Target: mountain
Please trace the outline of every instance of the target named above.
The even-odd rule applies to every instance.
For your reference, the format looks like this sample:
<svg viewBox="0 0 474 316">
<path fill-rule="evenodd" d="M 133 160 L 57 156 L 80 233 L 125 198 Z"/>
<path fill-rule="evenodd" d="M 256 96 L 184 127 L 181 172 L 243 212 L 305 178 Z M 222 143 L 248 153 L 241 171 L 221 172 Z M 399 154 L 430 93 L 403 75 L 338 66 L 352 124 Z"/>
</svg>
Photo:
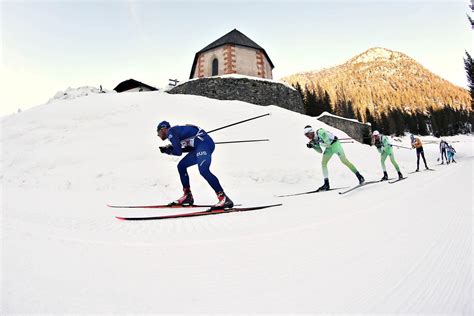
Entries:
<svg viewBox="0 0 474 316">
<path fill-rule="evenodd" d="M 437 109 L 449 106 L 455 109 L 469 109 L 471 102 L 469 92 L 449 82 L 434 74 L 410 57 L 402 53 L 383 48 L 377 47 L 368 50 L 354 57 L 341 65 L 322 70 L 295 74 L 281 79 L 293 85 L 299 83 L 302 88 L 320 92 L 325 90 L 330 94 L 332 106 L 339 101 L 351 101 L 354 107 L 363 114 L 368 107 L 371 112 L 385 113 L 394 108 L 402 109 L 408 112 L 426 111 L 430 107 Z"/>
</svg>

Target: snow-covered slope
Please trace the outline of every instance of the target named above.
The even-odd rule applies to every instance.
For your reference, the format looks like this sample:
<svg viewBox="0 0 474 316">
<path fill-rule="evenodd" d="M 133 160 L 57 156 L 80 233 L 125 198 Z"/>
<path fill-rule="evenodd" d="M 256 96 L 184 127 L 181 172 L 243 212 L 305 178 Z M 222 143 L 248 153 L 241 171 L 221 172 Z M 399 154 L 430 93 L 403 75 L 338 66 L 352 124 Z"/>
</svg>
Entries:
<svg viewBox="0 0 474 316">
<path fill-rule="evenodd" d="M 436 166 L 437 145 L 425 145 L 428 161 L 437 171 L 410 174 L 408 180 L 395 184 L 382 183 L 369 186 L 342 197 L 336 191 L 281 199 L 274 195 L 310 190 L 322 184 L 321 155 L 306 148 L 303 126 L 326 127 L 340 137 L 347 135 L 311 118 L 276 107 L 262 107 L 236 101 L 220 101 L 199 97 L 147 92 L 143 93 L 95 94 L 71 100 L 60 100 L 2 119 L 1 151 L 2 175 L 2 293 L 1 314 L 26 313 L 225 313 L 355 312 L 364 313 L 472 313 L 472 137 L 454 137 L 458 164 Z M 167 203 L 182 194 L 176 165 L 180 158 L 161 155 L 157 147 L 163 143 L 156 137 L 156 124 L 164 118 L 174 124 L 194 123 L 208 130 L 264 113 L 270 116 L 213 133 L 214 141 L 271 138 L 267 143 L 216 145 L 212 168 L 229 196 L 237 203 L 249 205 L 283 202 L 281 207 L 259 211 L 165 221 L 127 222 L 116 220 L 114 215 L 154 215 L 176 212 L 161 210 L 118 210 L 105 207 L 107 203 L 129 204 Z M 343 144 L 347 156 L 368 180 L 381 178 L 379 156 L 374 147 L 355 144 Z M 217 198 L 195 168 L 189 170 L 196 203 L 214 203 Z M 333 187 L 356 185 L 356 177 L 334 157 L 328 166 Z M 398 148 L 395 153 L 404 173 L 415 169 L 415 152 Z M 394 176 L 394 168 L 387 162 L 389 175 Z M 396 144 L 408 146 L 408 139 L 403 139 Z"/>
<path fill-rule="evenodd" d="M 90 95 L 92 94 L 107 93 L 116 93 L 116 91 L 112 90 L 102 89 L 102 90 L 94 87 L 86 86 L 82 86 L 84 87 L 74 88 L 69 87 L 64 91 L 59 91 L 47 102 L 50 103 L 59 100 L 69 100 Z"/>
</svg>

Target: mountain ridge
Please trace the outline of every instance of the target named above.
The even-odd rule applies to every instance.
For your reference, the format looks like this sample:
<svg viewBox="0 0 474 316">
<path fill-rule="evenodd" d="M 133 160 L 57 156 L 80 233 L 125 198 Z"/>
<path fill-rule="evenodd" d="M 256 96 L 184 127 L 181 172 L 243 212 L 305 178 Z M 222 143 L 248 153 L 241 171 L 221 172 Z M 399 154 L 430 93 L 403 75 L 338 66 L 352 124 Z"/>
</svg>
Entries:
<svg viewBox="0 0 474 316">
<path fill-rule="evenodd" d="M 340 101 L 351 101 L 354 109 L 364 114 L 368 108 L 371 113 L 382 114 L 394 109 L 401 109 L 408 113 L 427 112 L 430 108 L 439 109 L 449 106 L 457 110 L 472 110 L 470 96 L 467 90 L 457 86 L 430 71 L 414 59 L 403 53 L 380 47 L 373 47 L 339 65 L 315 71 L 301 72 L 280 79 L 294 86 L 299 84 L 303 90 L 309 90 L 315 92 L 327 91 L 331 99 L 332 107 Z"/>
</svg>

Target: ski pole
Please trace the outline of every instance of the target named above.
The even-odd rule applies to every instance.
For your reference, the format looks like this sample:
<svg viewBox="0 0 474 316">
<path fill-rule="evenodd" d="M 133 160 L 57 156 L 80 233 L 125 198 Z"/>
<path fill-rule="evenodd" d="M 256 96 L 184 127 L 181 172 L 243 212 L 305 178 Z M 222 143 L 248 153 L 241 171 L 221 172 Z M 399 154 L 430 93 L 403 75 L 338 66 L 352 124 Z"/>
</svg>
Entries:
<svg viewBox="0 0 474 316">
<path fill-rule="evenodd" d="M 354 143 L 354 141 L 340 141 L 340 143 Z"/>
<path fill-rule="evenodd" d="M 234 123 L 221 127 L 214 129 L 210 131 L 206 132 L 206 134 L 209 134 L 216 131 L 239 124 L 253 120 L 259 118 L 270 115 L 270 113 L 266 113 L 266 114 L 261 115 L 244 120 Z M 183 141 L 185 141 L 193 139 L 199 136 L 200 135 L 195 135 L 182 140 Z"/>
<path fill-rule="evenodd" d="M 215 142 L 215 144 L 223 144 L 240 143 L 257 142 L 269 141 L 269 139 L 260 139 L 256 140 L 243 140 L 231 141 Z"/>
<path fill-rule="evenodd" d="M 393 144 L 390 146 L 399 147 L 397 148 L 402 148 L 411 150 L 412 148 L 401 146 L 397 145 L 393 145 Z"/>
<path fill-rule="evenodd" d="M 254 117 L 244 120 L 234 123 L 221 127 L 215 129 L 207 132 L 207 134 L 209 134 L 213 132 L 227 128 L 232 126 L 246 122 L 259 118 L 270 115 L 270 113 L 266 113 L 268 114 L 265 114 Z"/>
</svg>

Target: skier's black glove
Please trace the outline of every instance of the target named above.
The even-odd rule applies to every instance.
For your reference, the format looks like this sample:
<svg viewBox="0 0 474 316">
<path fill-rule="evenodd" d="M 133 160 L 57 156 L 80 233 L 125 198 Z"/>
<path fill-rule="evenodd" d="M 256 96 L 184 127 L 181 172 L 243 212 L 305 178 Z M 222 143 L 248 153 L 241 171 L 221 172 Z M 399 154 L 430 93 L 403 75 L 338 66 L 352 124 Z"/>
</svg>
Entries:
<svg viewBox="0 0 474 316">
<path fill-rule="evenodd" d="M 313 148 L 313 143 L 311 142 L 309 142 L 306 144 L 307 148 Z"/>
<path fill-rule="evenodd" d="M 189 152 L 194 148 L 190 146 L 185 146 L 187 147 L 182 148 L 182 152 Z"/>
<path fill-rule="evenodd" d="M 170 154 L 173 150 L 173 149 L 172 145 L 168 145 L 166 146 L 162 146 L 158 147 L 160 148 L 161 153 Z"/>
</svg>

